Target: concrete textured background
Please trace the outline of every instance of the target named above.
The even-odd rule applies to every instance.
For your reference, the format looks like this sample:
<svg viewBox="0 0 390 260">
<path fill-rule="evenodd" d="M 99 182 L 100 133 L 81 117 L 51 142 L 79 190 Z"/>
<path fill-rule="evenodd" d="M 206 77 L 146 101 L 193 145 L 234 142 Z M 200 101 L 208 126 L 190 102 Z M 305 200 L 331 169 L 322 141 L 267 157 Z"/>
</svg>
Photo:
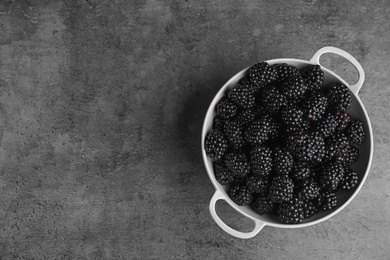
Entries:
<svg viewBox="0 0 390 260">
<path fill-rule="evenodd" d="M 245 0 L 239 1 L 97 0 L 42 1 L 2 0 L 0 6 L 0 259 L 388 259 L 390 255 L 390 204 L 389 200 L 390 132 L 390 2 L 385 0 L 371 1 L 322 1 L 318 0 L 288 1 Z M 200 136 L 203 119 L 210 101 L 224 82 L 241 69 L 262 60 L 285 57 L 308 59 L 320 48 L 329 45 L 339 47 L 349 52 L 360 61 L 366 71 L 366 80 L 360 95 L 371 118 L 375 142 L 374 158 L 369 177 L 357 197 L 341 212 L 326 222 L 302 229 L 281 229 L 266 227 L 251 240 L 236 239 L 223 232 L 209 216 L 208 204 L 214 190 L 203 166 L 200 148 Z M 357 75 L 349 63 L 333 55 L 326 55 L 321 60 L 323 65 L 333 69 L 352 83 Z M 252 223 L 221 202 L 217 209 L 227 223 L 240 230 L 250 230 Z"/>
</svg>

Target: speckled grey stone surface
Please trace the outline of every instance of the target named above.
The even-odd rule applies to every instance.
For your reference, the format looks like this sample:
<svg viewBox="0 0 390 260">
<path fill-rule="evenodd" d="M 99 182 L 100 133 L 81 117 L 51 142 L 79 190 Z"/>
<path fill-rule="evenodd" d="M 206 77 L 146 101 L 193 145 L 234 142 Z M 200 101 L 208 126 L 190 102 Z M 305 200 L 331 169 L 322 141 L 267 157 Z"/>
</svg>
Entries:
<svg viewBox="0 0 390 260">
<path fill-rule="evenodd" d="M 101 0 L 37 1 L 0 1 L 0 259 L 388 259 L 390 252 L 390 204 L 389 200 L 390 132 L 390 1 L 319 1 L 314 0 L 296 1 L 197 1 L 127 0 L 105 1 Z M 326 222 L 302 229 L 281 229 L 266 227 L 255 237 L 249 240 L 236 239 L 223 232 L 209 216 L 208 203 L 214 191 L 203 165 L 200 146 L 200 134 L 204 116 L 211 100 L 223 83 L 240 70 L 258 61 L 285 57 L 308 59 L 320 48 L 329 45 L 340 47 L 355 56 L 365 69 L 366 77 L 360 96 L 371 118 L 374 133 L 375 149 L 372 167 L 368 179 L 358 195 L 344 210 Z M 323 65 L 334 70 L 350 82 L 356 81 L 356 74 L 349 63 L 331 54 L 321 59 Z M 226 222 L 238 229 L 250 230 L 252 223 L 225 205 L 218 202 L 218 211 Z"/>
</svg>

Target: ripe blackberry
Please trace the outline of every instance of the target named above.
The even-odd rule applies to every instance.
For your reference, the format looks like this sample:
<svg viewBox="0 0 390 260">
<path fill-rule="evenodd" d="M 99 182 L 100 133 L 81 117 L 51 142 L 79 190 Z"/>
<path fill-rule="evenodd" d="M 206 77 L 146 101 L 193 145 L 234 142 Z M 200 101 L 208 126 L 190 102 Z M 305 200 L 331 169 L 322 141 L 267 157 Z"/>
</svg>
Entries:
<svg viewBox="0 0 390 260">
<path fill-rule="evenodd" d="M 279 218 L 282 223 L 289 224 L 296 224 L 301 222 L 304 218 L 304 207 L 303 209 L 304 204 L 303 201 L 298 198 L 294 198 L 288 202 L 284 202 L 279 205 L 278 212 Z"/>
<path fill-rule="evenodd" d="M 226 97 L 224 97 L 217 103 L 216 107 L 216 111 L 219 116 L 224 119 L 228 119 L 234 117 L 238 109 L 238 107 L 231 101 Z"/>
<path fill-rule="evenodd" d="M 289 99 L 295 100 L 298 99 L 302 98 L 306 92 L 307 88 L 307 86 L 305 82 L 302 77 L 298 74 L 298 75 L 291 76 L 287 78 L 282 82 L 281 87 L 281 93 Z"/>
<path fill-rule="evenodd" d="M 276 81 L 281 82 L 285 80 L 287 78 L 291 76 L 295 76 L 300 73 L 299 72 L 298 69 L 294 66 L 286 64 L 287 63 L 283 63 L 281 64 L 277 64 L 273 65 L 274 68 L 276 72 Z"/>
<path fill-rule="evenodd" d="M 254 193 L 265 193 L 268 191 L 269 183 L 268 179 L 269 178 L 260 176 L 252 175 L 246 179 L 246 185 L 251 192 Z"/>
<path fill-rule="evenodd" d="M 310 121 L 317 121 L 321 119 L 325 113 L 328 103 L 327 98 L 318 91 L 312 91 L 308 96 L 307 98 L 303 100 L 302 105 L 303 109 L 305 113 L 305 118 Z"/>
<path fill-rule="evenodd" d="M 320 209 L 324 211 L 333 209 L 333 208 L 337 207 L 338 202 L 337 195 L 333 192 L 327 191 L 321 194 L 320 195 Z"/>
<path fill-rule="evenodd" d="M 332 84 L 327 88 L 326 93 L 328 100 L 330 108 L 331 107 L 337 110 L 343 111 L 343 112 L 347 111 L 350 106 L 352 102 L 352 97 L 348 89 L 345 85 L 341 84 Z"/>
<path fill-rule="evenodd" d="M 216 162 L 214 166 L 215 171 L 214 172 L 215 177 L 218 182 L 223 185 L 233 182 L 235 175 L 232 171 L 228 169 L 228 167 L 224 164 L 220 162 Z"/>
<path fill-rule="evenodd" d="M 225 156 L 225 160 L 224 160 L 226 165 L 233 173 L 239 177 L 244 177 L 248 175 L 250 171 L 250 165 L 246 156 L 244 153 L 237 151 L 230 151 L 232 152 L 228 152 Z"/>
<path fill-rule="evenodd" d="M 230 189 L 229 193 L 230 197 L 237 205 L 242 206 L 250 204 L 252 202 L 253 196 L 249 189 L 243 184 L 241 183 L 235 183 Z"/>
<path fill-rule="evenodd" d="M 250 84 L 239 83 L 231 89 L 228 93 L 228 98 L 238 106 L 241 108 L 245 109 L 252 108 L 255 104 L 255 93 L 253 88 Z"/>
<path fill-rule="evenodd" d="M 293 181 L 288 176 L 280 175 L 276 175 L 272 180 L 270 187 L 269 196 L 270 194 L 270 199 L 272 202 L 279 203 L 291 200 L 292 196 L 293 198 L 294 185 Z"/>
<path fill-rule="evenodd" d="M 343 178 L 341 181 L 341 189 L 346 190 L 351 190 L 351 189 L 355 188 L 358 183 L 359 179 L 357 173 L 353 170 L 351 168 L 347 168 Z"/>
<path fill-rule="evenodd" d="M 276 206 L 270 199 L 268 195 L 260 194 L 256 196 L 254 196 L 254 198 L 252 201 L 251 206 L 254 210 L 256 212 L 260 215 L 273 213 L 276 207 Z"/>
<path fill-rule="evenodd" d="M 260 118 L 256 120 L 246 129 L 245 134 L 245 138 L 248 143 L 252 145 L 262 144 L 263 143 L 270 138 L 269 137 L 269 136 L 272 131 L 272 120 L 273 119 L 268 116 L 264 115 L 260 117 Z"/>
<path fill-rule="evenodd" d="M 346 153 L 348 148 L 349 148 L 349 144 L 348 140 L 345 135 L 341 132 L 337 132 L 325 139 L 326 159 L 327 160 L 336 159 L 336 160 L 340 157 L 345 153 Z"/>
<path fill-rule="evenodd" d="M 338 125 L 338 121 L 336 116 L 329 112 L 324 115 L 324 116 L 316 125 L 315 127 L 316 131 L 321 133 L 325 138 L 331 135 L 336 129 Z"/>
<path fill-rule="evenodd" d="M 253 109 L 247 109 L 239 111 L 236 115 L 235 119 L 244 127 L 246 127 L 250 125 L 256 118 L 256 113 L 257 113 L 255 108 L 251 108 Z"/>
<path fill-rule="evenodd" d="M 312 144 L 312 148 L 314 151 L 312 162 L 316 164 L 321 163 L 326 154 L 325 140 L 322 135 L 323 134 L 316 132 L 314 132 L 310 134 L 309 137 L 311 140 Z"/>
<path fill-rule="evenodd" d="M 281 111 L 281 120 L 282 122 L 285 127 L 286 131 L 291 132 L 297 131 L 301 129 L 303 122 L 303 116 L 304 112 L 298 107 L 296 106 L 287 106 L 289 107 L 284 107 Z"/>
<path fill-rule="evenodd" d="M 212 129 L 214 129 L 218 130 L 223 133 L 224 129 L 224 125 L 226 120 L 217 115 L 216 115 L 213 120 Z"/>
<path fill-rule="evenodd" d="M 294 165 L 292 171 L 291 176 L 293 179 L 293 180 L 297 181 L 309 178 L 311 174 L 311 168 L 309 164 L 305 162 L 299 161 L 297 161 Z"/>
<path fill-rule="evenodd" d="M 345 166 L 350 166 L 357 161 L 357 160 L 359 156 L 359 149 L 353 146 L 350 146 L 350 144 L 341 155 L 336 159 Z"/>
<path fill-rule="evenodd" d="M 314 201 L 308 200 L 310 201 L 306 201 L 302 202 L 304 203 L 303 207 L 304 211 L 304 217 L 305 219 L 310 218 L 316 214 L 319 213 L 319 206 L 317 204 L 319 203 L 314 203 Z"/>
<path fill-rule="evenodd" d="M 281 94 L 279 90 L 276 86 L 272 85 L 270 85 L 263 89 L 261 93 L 261 100 L 264 106 L 264 109 L 268 111 L 269 113 L 274 114 L 278 113 L 282 107 L 283 107 L 287 104 L 287 100 L 285 96 Z"/>
<path fill-rule="evenodd" d="M 256 146 L 250 150 L 250 162 L 253 174 L 259 176 L 268 176 L 270 173 L 272 169 L 272 153 L 271 149 L 265 146 Z"/>
<path fill-rule="evenodd" d="M 302 161 L 306 162 L 310 162 L 321 163 L 322 159 L 325 154 L 325 144 L 323 138 L 321 134 L 316 132 L 305 134 L 296 134 L 289 137 L 287 145 L 293 155 L 298 158 Z"/>
<path fill-rule="evenodd" d="M 361 145 L 364 142 L 365 138 L 365 133 L 363 125 L 363 122 L 359 120 L 352 120 L 348 125 L 345 130 L 345 133 L 351 144 Z"/>
<path fill-rule="evenodd" d="M 290 152 L 285 148 L 278 147 L 274 149 L 273 156 L 273 164 L 276 174 L 284 175 L 288 175 L 290 172 L 294 164 L 294 159 Z"/>
<path fill-rule="evenodd" d="M 205 139 L 205 144 L 204 144 L 206 155 L 213 159 L 214 160 L 221 160 L 224 155 L 228 149 L 228 142 L 223 133 L 220 131 L 216 129 L 212 129 L 207 135 Z"/>
<path fill-rule="evenodd" d="M 265 62 L 260 62 L 250 67 L 249 72 L 249 77 L 253 84 L 257 86 L 264 86 L 276 80 L 276 72 L 274 68 L 267 63 Z"/>
<path fill-rule="evenodd" d="M 337 162 L 331 162 L 321 166 L 320 170 L 319 183 L 321 188 L 326 189 L 330 191 L 336 191 L 344 174 L 344 168 L 341 163 Z"/>
<path fill-rule="evenodd" d="M 229 144 L 233 149 L 237 149 L 237 150 L 241 149 L 244 145 L 245 144 L 242 126 L 241 125 L 237 120 L 226 120 L 224 126 L 224 131 L 225 135 L 228 140 Z"/>
<path fill-rule="evenodd" d="M 335 111 L 334 114 L 336 116 L 338 123 L 336 129 L 338 131 L 342 131 L 347 127 L 351 120 L 349 114 L 347 112 Z"/>
<path fill-rule="evenodd" d="M 325 78 L 324 77 L 324 73 L 319 65 L 311 65 L 301 70 L 302 77 L 305 81 L 307 85 L 309 90 L 320 90 L 323 84 Z"/>
<path fill-rule="evenodd" d="M 297 196 L 303 200 L 305 201 L 314 199 L 319 196 L 320 187 L 319 186 L 317 183 L 310 179 L 306 179 L 302 181 L 298 187 L 297 192 Z"/>
</svg>

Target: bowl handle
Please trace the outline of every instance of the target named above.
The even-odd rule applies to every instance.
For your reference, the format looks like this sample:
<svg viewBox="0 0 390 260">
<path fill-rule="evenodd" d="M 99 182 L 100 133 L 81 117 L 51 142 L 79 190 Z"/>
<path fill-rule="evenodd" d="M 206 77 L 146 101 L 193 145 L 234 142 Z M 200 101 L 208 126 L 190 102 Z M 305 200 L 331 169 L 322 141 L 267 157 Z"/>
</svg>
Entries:
<svg viewBox="0 0 390 260">
<path fill-rule="evenodd" d="M 358 81 L 353 85 L 349 85 L 349 89 L 355 94 L 357 95 L 359 91 L 362 86 L 365 79 L 365 74 L 363 69 L 360 63 L 350 54 L 345 51 L 335 47 L 328 46 L 320 49 L 316 52 L 310 60 L 311 63 L 314 63 L 320 65 L 320 56 L 326 53 L 331 53 L 336 54 L 343 57 L 349 61 L 356 68 L 358 72 Z"/>
<path fill-rule="evenodd" d="M 265 226 L 265 222 L 256 219 L 250 218 L 255 222 L 255 226 L 253 230 L 249 232 L 241 232 L 234 229 L 230 227 L 222 221 L 219 217 L 216 212 L 215 205 L 216 207 L 216 202 L 221 199 L 226 200 L 224 195 L 218 190 L 217 189 L 210 201 L 210 205 L 209 206 L 211 215 L 214 220 L 218 225 L 219 227 L 229 234 L 238 238 L 245 239 L 251 238 L 258 234 L 263 227 Z"/>
</svg>

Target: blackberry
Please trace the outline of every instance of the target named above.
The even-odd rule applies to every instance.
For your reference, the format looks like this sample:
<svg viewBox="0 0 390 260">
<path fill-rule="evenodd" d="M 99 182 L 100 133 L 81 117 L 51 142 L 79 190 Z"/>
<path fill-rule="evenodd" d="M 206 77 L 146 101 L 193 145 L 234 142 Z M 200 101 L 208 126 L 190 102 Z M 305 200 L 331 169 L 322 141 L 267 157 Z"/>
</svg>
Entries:
<svg viewBox="0 0 390 260">
<path fill-rule="evenodd" d="M 365 138 L 365 133 L 363 125 L 363 122 L 359 120 L 352 120 L 348 125 L 345 130 L 345 133 L 351 144 L 361 145 L 364 142 Z"/>
<path fill-rule="evenodd" d="M 288 176 L 280 175 L 276 175 L 272 180 L 269 190 L 270 199 L 272 202 L 279 203 L 291 200 L 292 196 L 293 198 L 294 185 L 293 181 Z"/>
<path fill-rule="evenodd" d="M 302 70 L 301 73 L 302 77 L 305 81 L 307 85 L 309 90 L 320 90 L 323 84 L 325 78 L 324 77 L 324 73 L 319 65 L 310 65 Z"/>
<path fill-rule="evenodd" d="M 326 160 L 330 160 L 334 158 L 337 160 L 339 157 L 343 156 L 344 153 L 346 153 L 349 147 L 349 143 L 348 140 L 345 135 L 341 132 L 336 132 L 336 133 L 329 137 L 325 140 L 326 158 Z"/>
<path fill-rule="evenodd" d="M 263 115 L 263 116 L 256 120 L 246 129 L 245 134 L 245 138 L 248 143 L 252 145 L 262 144 L 263 143 L 270 138 L 269 137 L 269 136 L 272 131 L 272 120 L 269 116 Z"/>
<path fill-rule="evenodd" d="M 224 130 L 224 125 L 226 120 L 217 115 L 216 115 L 213 120 L 212 128 L 221 131 L 219 132 L 223 132 Z"/>
<path fill-rule="evenodd" d="M 232 171 L 228 169 L 228 167 L 224 164 L 220 162 L 216 162 L 218 163 L 215 163 L 215 169 L 214 174 L 216 179 L 219 183 L 224 185 L 233 182 L 235 175 Z"/>
<path fill-rule="evenodd" d="M 344 168 L 341 163 L 337 162 L 331 162 L 322 166 L 320 170 L 319 183 L 321 188 L 326 189 L 330 191 L 336 191 L 344 174 Z"/>
<path fill-rule="evenodd" d="M 305 201 L 314 199 L 319 196 L 319 194 L 320 188 L 318 184 L 312 180 L 308 179 L 305 179 L 305 180 L 301 182 L 298 188 L 297 192 L 297 196 Z"/>
<path fill-rule="evenodd" d="M 207 135 L 205 139 L 205 144 L 204 144 L 206 155 L 213 159 L 214 160 L 221 160 L 224 155 L 228 149 L 228 142 L 222 132 L 216 129 L 212 129 Z"/>
<path fill-rule="evenodd" d="M 238 109 L 238 107 L 231 101 L 226 97 L 224 97 L 217 103 L 216 107 L 216 111 L 219 116 L 224 119 L 228 119 L 234 117 Z"/>
<path fill-rule="evenodd" d="M 345 166 L 350 166 L 357 161 L 357 160 L 359 156 L 359 149 L 353 146 L 348 146 L 342 154 L 336 159 L 340 162 Z"/>
<path fill-rule="evenodd" d="M 263 103 L 265 111 L 266 109 L 270 114 L 275 114 L 279 112 L 279 110 L 287 104 L 287 100 L 285 96 L 281 94 L 277 87 L 273 85 L 270 85 L 265 88 L 261 93 L 261 99 Z"/>
<path fill-rule="evenodd" d="M 278 212 L 279 218 L 282 223 L 289 224 L 296 224 L 301 222 L 304 218 L 304 207 L 303 209 L 304 204 L 303 201 L 298 198 L 294 198 L 290 201 L 281 203 L 278 209 Z"/>
<path fill-rule="evenodd" d="M 316 214 L 319 213 L 319 206 L 312 200 L 308 200 L 310 201 L 306 201 L 302 202 L 304 203 L 303 209 L 304 207 L 304 217 L 305 219 L 310 218 Z"/>
<path fill-rule="evenodd" d="M 229 193 L 230 197 L 237 205 L 242 206 L 250 204 L 252 202 L 253 196 L 249 189 L 243 184 L 241 183 L 235 183 L 230 189 Z"/>
<path fill-rule="evenodd" d="M 327 191 L 321 194 L 320 195 L 320 209 L 324 211 L 333 209 L 336 207 L 337 207 L 338 202 L 337 195 L 333 192 Z"/>
<path fill-rule="evenodd" d="M 251 192 L 254 193 L 266 193 L 268 190 L 269 185 L 268 178 L 266 177 L 262 177 L 254 175 L 252 175 L 246 179 L 246 185 Z"/>
<path fill-rule="evenodd" d="M 292 168 L 294 163 L 294 159 L 290 152 L 285 148 L 276 147 L 273 153 L 273 165 L 276 173 L 282 175 L 288 175 L 290 172 Z"/>
<path fill-rule="evenodd" d="M 238 121 L 234 120 L 226 120 L 225 124 L 224 125 L 224 130 L 225 136 L 226 136 L 231 147 L 238 150 L 242 148 L 245 144 L 244 137 L 241 125 Z"/>
<path fill-rule="evenodd" d="M 325 138 L 331 135 L 336 129 L 338 125 L 338 121 L 336 116 L 329 112 L 324 115 L 324 116 L 316 125 L 315 127 L 316 131 L 321 133 Z"/>
<path fill-rule="evenodd" d="M 254 210 L 254 211 L 260 215 L 266 214 L 273 213 L 276 207 L 276 206 L 270 199 L 268 195 L 264 195 L 262 194 L 260 195 L 254 196 L 254 198 L 252 201 L 251 206 Z"/>
<path fill-rule="evenodd" d="M 298 99 L 302 98 L 306 92 L 307 88 L 307 86 L 305 82 L 301 76 L 299 75 L 295 75 L 287 78 L 282 82 L 281 87 L 281 93 L 287 97 L 289 99 L 295 100 Z"/>
<path fill-rule="evenodd" d="M 240 83 L 239 83 L 231 89 L 228 93 L 228 98 L 237 105 L 241 108 L 245 109 L 252 108 L 255 104 L 255 92 L 252 86 L 248 84 Z"/>
<path fill-rule="evenodd" d="M 329 104 L 329 106 L 337 110 L 339 110 L 343 112 L 347 111 L 350 106 L 352 102 L 352 97 L 348 89 L 345 85 L 341 84 L 331 84 L 326 91 L 327 96 Z"/>
<path fill-rule="evenodd" d="M 321 134 L 316 132 L 305 134 L 296 134 L 289 137 L 287 145 L 293 155 L 298 158 L 302 161 L 306 162 L 310 162 L 321 163 L 322 159 L 325 154 L 325 144 L 323 138 Z"/>
<path fill-rule="evenodd" d="M 348 125 L 351 120 L 349 114 L 347 112 L 335 111 L 334 114 L 336 116 L 338 123 L 336 129 L 338 131 L 343 131 Z"/>
<path fill-rule="evenodd" d="M 249 72 L 249 77 L 252 83 L 257 86 L 264 86 L 276 80 L 276 72 L 274 68 L 267 63 L 265 62 L 260 62 L 250 67 Z"/>
<path fill-rule="evenodd" d="M 236 175 L 239 177 L 244 177 L 248 175 L 250 171 L 250 165 L 245 154 L 241 152 L 237 151 L 230 151 L 232 152 L 228 152 L 225 156 L 225 163 L 228 168 Z"/>
<path fill-rule="evenodd" d="M 299 107 L 295 106 L 290 106 L 283 108 L 281 112 L 281 119 L 283 124 L 284 124 L 286 131 L 291 132 L 297 131 L 301 129 L 303 122 L 303 112 Z"/>
<path fill-rule="evenodd" d="M 253 109 L 248 109 L 239 111 L 236 116 L 235 119 L 244 127 L 246 127 L 250 125 L 256 118 L 256 112 L 255 108 L 251 108 Z"/>
<path fill-rule="evenodd" d="M 324 157 L 325 157 L 326 153 L 325 148 L 326 150 L 325 144 L 325 140 L 322 135 L 321 133 L 314 132 L 310 134 L 309 137 L 311 140 L 312 144 L 312 148 L 314 151 L 313 159 L 312 162 L 317 164 L 322 162 Z"/>
<path fill-rule="evenodd" d="M 325 113 L 328 103 L 327 98 L 318 91 L 312 91 L 304 101 L 303 99 L 302 106 L 303 107 L 305 114 L 305 118 L 310 121 L 317 121 L 321 119 Z"/>
<path fill-rule="evenodd" d="M 272 169 L 272 153 L 271 149 L 265 146 L 257 146 L 250 150 L 250 162 L 253 174 L 259 176 L 268 176 L 270 173 Z"/>
<path fill-rule="evenodd" d="M 297 181 L 309 178 L 311 175 L 311 168 L 309 164 L 304 162 L 299 161 L 295 163 L 292 170 L 291 176 L 293 179 L 293 180 Z"/>
<path fill-rule="evenodd" d="M 354 188 L 355 188 L 358 183 L 359 179 L 357 173 L 353 170 L 351 168 L 347 168 L 344 177 L 341 181 L 341 189 L 346 190 L 350 190 Z"/>
<path fill-rule="evenodd" d="M 285 63 L 281 63 L 283 64 L 276 64 L 272 66 L 274 67 L 276 74 L 276 81 L 281 82 L 285 80 L 287 78 L 293 76 L 295 76 L 300 73 L 299 72 L 297 68 L 293 66 L 289 65 Z"/>
</svg>

